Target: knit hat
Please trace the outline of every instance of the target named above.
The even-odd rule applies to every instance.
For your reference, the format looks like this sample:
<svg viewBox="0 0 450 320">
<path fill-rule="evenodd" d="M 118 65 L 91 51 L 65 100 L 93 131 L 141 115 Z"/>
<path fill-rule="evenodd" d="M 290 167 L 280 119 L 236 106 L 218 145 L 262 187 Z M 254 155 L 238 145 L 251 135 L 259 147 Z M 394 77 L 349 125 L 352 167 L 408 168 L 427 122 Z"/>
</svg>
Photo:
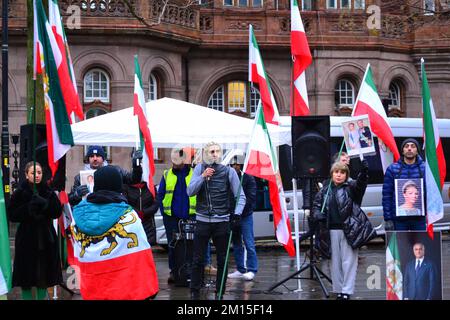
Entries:
<svg viewBox="0 0 450 320">
<path fill-rule="evenodd" d="M 403 149 L 406 144 L 409 143 L 413 143 L 415 144 L 419 154 L 420 154 L 420 145 L 418 141 L 416 139 L 412 138 L 408 138 L 406 139 L 402 142 L 400 150 L 402 154 L 403 153 Z"/>
<path fill-rule="evenodd" d="M 101 146 L 95 145 L 91 146 L 89 146 L 89 147 L 86 154 L 86 158 L 88 158 L 93 155 L 95 154 L 102 157 L 104 161 L 106 157 L 106 155 L 104 150 Z"/>
<path fill-rule="evenodd" d="M 114 191 L 120 193 L 122 192 L 123 185 L 122 181 L 122 177 L 119 171 L 115 167 L 107 165 L 109 166 L 104 166 L 96 170 L 94 174 L 94 192 L 101 190 L 105 190 Z"/>
</svg>

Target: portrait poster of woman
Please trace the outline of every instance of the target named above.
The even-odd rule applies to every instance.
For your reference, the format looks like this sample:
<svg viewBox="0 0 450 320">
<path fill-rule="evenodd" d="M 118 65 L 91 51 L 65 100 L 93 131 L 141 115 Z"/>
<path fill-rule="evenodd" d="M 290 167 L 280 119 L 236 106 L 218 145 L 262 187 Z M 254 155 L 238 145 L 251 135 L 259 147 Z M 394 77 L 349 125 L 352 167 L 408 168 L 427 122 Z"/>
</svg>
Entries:
<svg viewBox="0 0 450 320">
<path fill-rule="evenodd" d="M 344 121 L 341 123 L 343 131 L 345 146 L 346 144 L 347 154 L 351 157 L 358 157 L 360 154 L 365 155 L 375 155 L 376 153 L 373 138 L 373 134 L 370 127 L 370 123 L 368 115 L 362 115 L 354 117 L 350 118 L 350 120 Z"/>
<path fill-rule="evenodd" d="M 424 207 L 423 183 L 423 179 L 416 178 L 418 179 L 396 179 L 395 182 L 396 206 L 396 215 L 400 217 L 405 216 L 422 216 L 425 214 Z"/>
</svg>

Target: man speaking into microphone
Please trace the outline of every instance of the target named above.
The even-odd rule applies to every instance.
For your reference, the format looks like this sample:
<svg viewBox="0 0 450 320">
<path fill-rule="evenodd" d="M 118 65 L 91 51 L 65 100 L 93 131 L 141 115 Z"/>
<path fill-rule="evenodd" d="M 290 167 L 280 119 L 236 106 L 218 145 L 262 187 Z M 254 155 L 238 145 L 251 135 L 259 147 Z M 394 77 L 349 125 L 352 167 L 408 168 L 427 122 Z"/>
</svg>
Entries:
<svg viewBox="0 0 450 320">
<path fill-rule="evenodd" d="M 196 228 L 194 233 L 193 264 L 191 278 L 191 299 L 196 300 L 200 299 L 200 290 L 203 280 L 203 275 L 205 260 L 205 255 L 210 237 L 216 249 L 218 271 L 216 277 L 216 298 L 221 299 L 218 295 L 223 274 L 227 275 L 225 263 L 230 226 L 231 222 L 231 227 L 239 225 L 240 219 L 246 200 L 243 190 L 239 188 L 240 182 L 237 174 L 235 170 L 230 170 L 230 167 L 220 164 L 222 154 L 222 150 L 219 144 L 214 142 L 209 142 L 203 147 L 202 162 L 195 167 L 191 181 L 187 189 L 188 196 L 197 195 L 196 212 Z M 225 292 L 226 275 L 221 293 Z M 239 199 L 236 208 L 233 199 Z M 239 189 L 240 193 L 238 198 Z"/>
</svg>

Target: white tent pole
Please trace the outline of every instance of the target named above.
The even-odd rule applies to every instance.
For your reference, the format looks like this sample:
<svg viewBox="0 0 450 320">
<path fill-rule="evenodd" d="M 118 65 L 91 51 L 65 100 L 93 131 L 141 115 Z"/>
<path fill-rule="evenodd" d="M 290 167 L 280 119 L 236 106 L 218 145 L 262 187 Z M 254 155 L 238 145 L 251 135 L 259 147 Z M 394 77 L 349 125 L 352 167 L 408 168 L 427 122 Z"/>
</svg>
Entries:
<svg viewBox="0 0 450 320">
<path fill-rule="evenodd" d="M 297 191 L 297 181 L 294 177 L 292 180 L 293 190 L 293 210 L 294 214 L 295 232 L 296 257 L 297 269 L 298 272 L 300 269 L 300 261 L 299 240 L 299 231 L 298 212 Z M 298 282 L 297 280 L 298 287 L 296 291 L 295 289 L 295 292 L 299 292 L 303 291 L 302 287 L 301 286 L 301 282 L 300 277 L 297 277 Z"/>
</svg>

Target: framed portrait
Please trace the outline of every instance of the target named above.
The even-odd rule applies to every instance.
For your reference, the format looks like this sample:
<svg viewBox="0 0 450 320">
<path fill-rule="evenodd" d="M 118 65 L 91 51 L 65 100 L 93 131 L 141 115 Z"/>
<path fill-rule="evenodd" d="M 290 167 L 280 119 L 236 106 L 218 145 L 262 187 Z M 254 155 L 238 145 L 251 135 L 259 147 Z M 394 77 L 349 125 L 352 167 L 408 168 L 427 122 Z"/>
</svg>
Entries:
<svg viewBox="0 0 450 320">
<path fill-rule="evenodd" d="M 386 300 L 442 300 L 443 294 L 442 263 L 442 253 L 441 232 L 433 232 L 433 238 L 430 237 L 426 231 L 388 231 L 386 234 Z"/>
<path fill-rule="evenodd" d="M 423 183 L 423 178 L 417 178 L 415 179 L 395 179 L 396 210 L 396 217 L 417 216 L 425 216 L 424 204 Z"/>
<path fill-rule="evenodd" d="M 368 115 L 360 115 L 362 116 L 351 117 L 350 120 L 342 122 L 342 126 L 344 139 L 347 151 L 347 154 L 351 157 L 357 157 L 361 154 L 366 155 L 375 155 L 376 153 L 375 147 L 374 145 L 373 134 L 370 127 L 370 123 Z"/>
<path fill-rule="evenodd" d="M 90 193 L 94 192 L 93 191 L 94 185 L 94 172 L 97 170 L 83 170 L 81 171 L 80 172 L 80 184 L 83 185 L 87 185 Z"/>
</svg>

